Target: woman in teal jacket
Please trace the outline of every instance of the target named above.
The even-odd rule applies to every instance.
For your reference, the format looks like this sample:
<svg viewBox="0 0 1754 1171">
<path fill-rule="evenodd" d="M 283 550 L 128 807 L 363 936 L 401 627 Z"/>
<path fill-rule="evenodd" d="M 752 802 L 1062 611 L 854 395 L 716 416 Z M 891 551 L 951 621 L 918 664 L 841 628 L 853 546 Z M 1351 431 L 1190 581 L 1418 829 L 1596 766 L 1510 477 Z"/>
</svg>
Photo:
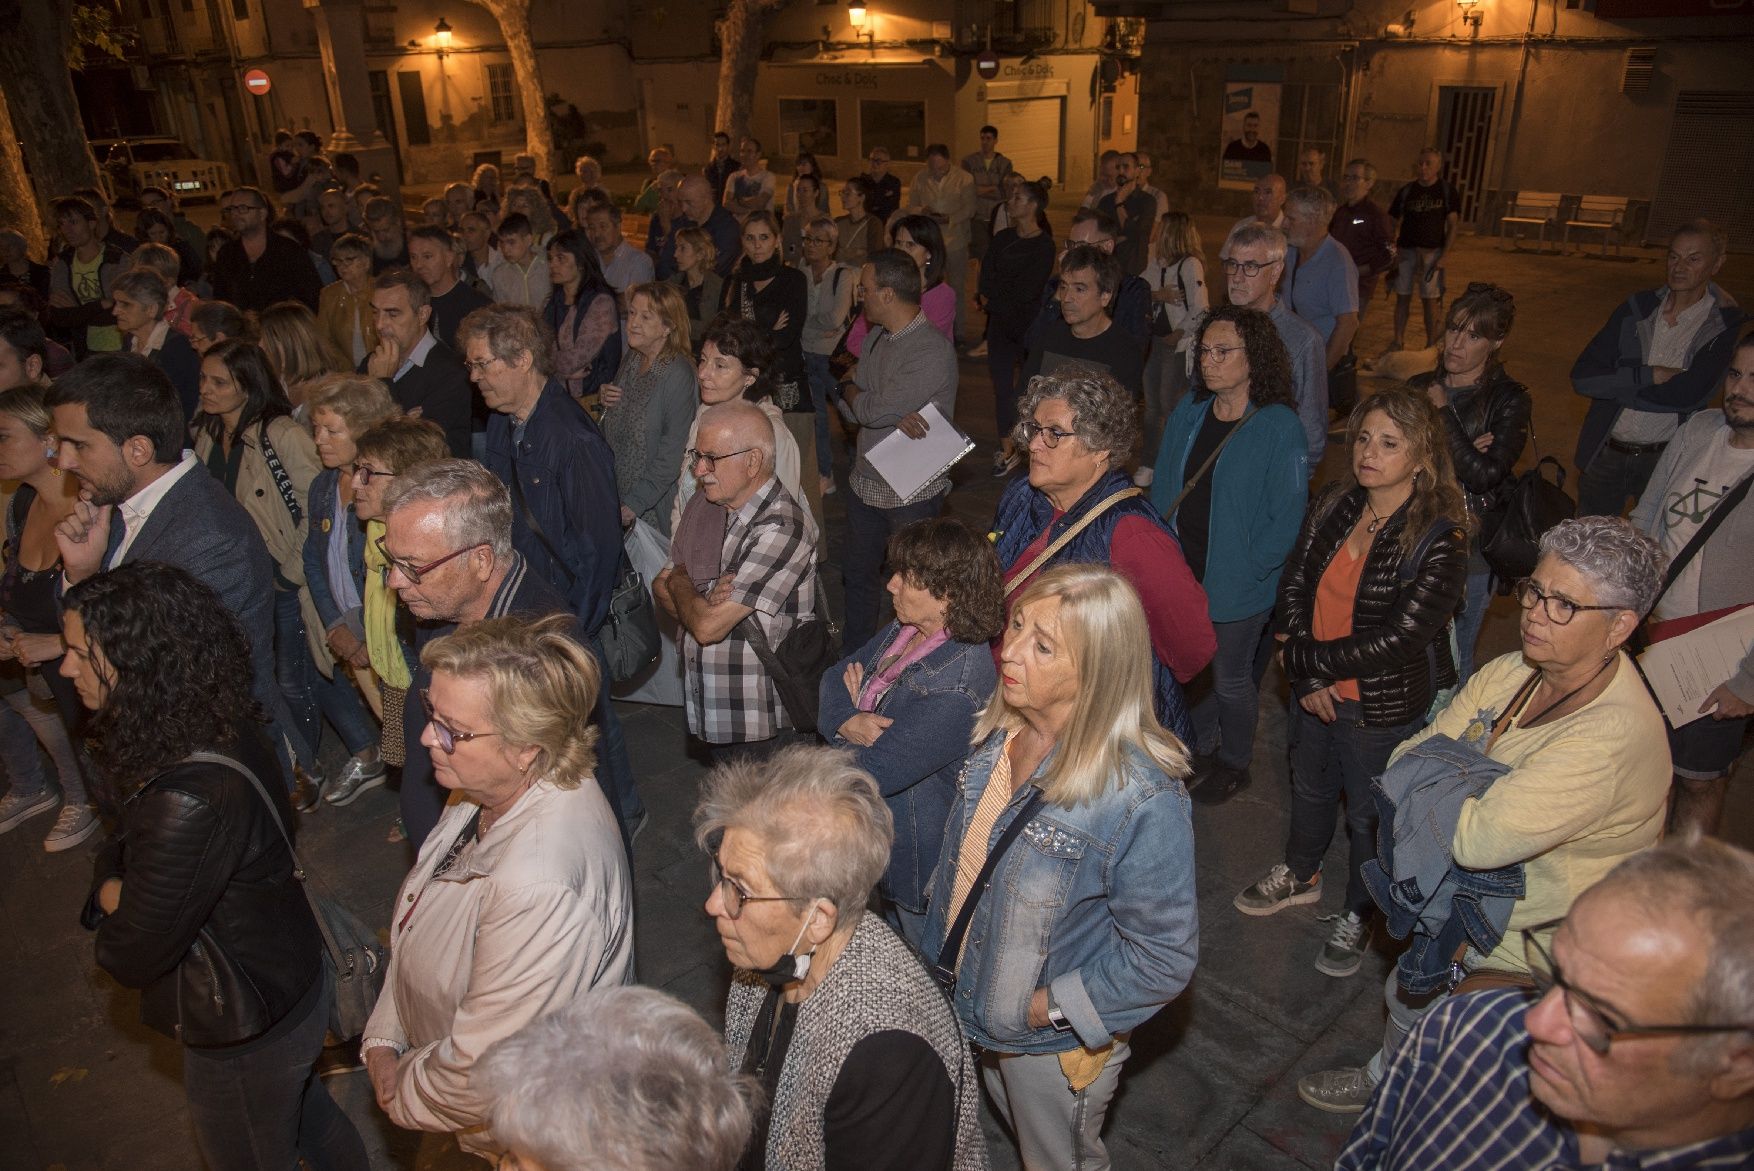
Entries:
<svg viewBox="0 0 1754 1171">
<path fill-rule="evenodd" d="M 1307 444 L 1296 412 L 1289 356 L 1268 314 L 1228 305 L 1206 316 L 1196 340 L 1199 378 L 1194 389 L 1179 402 L 1166 425 L 1156 461 L 1151 501 L 1177 533 L 1190 569 L 1205 589 L 1218 646 L 1210 665 L 1192 688 L 1196 757 L 1191 789 L 1195 800 L 1217 805 L 1248 784 L 1260 683 L 1256 661 L 1272 611 L 1282 567 L 1296 540 L 1307 499 Z"/>
</svg>

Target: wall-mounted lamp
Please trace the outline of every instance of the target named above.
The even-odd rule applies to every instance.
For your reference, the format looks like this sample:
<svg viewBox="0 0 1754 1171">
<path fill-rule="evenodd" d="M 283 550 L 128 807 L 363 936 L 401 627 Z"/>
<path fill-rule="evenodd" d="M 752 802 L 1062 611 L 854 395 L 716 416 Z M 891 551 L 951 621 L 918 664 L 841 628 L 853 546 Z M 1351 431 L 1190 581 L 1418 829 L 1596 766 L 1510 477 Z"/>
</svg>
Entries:
<svg viewBox="0 0 1754 1171">
<path fill-rule="evenodd" d="M 867 17 L 867 7 L 863 0 L 850 0 L 848 8 L 850 23 L 856 28 L 863 26 Z"/>
<path fill-rule="evenodd" d="M 1458 6 L 1461 10 L 1461 18 L 1464 24 L 1477 30 L 1482 26 L 1483 14 L 1479 8 L 1480 0 L 1457 0 Z"/>
<path fill-rule="evenodd" d="M 434 41 L 438 57 L 441 62 L 450 50 L 452 41 L 452 27 L 445 18 L 441 16 L 434 27 Z"/>
</svg>

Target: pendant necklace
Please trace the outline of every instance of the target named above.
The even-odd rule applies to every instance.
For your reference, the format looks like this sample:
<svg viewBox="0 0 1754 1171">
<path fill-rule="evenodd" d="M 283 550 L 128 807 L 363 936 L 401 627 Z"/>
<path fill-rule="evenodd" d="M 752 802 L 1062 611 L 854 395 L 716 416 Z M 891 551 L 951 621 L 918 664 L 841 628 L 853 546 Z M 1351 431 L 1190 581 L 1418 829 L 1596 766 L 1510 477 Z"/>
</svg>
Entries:
<svg viewBox="0 0 1754 1171">
<path fill-rule="evenodd" d="M 1379 516 L 1367 496 L 1366 505 L 1373 518 L 1366 527 L 1367 534 L 1374 535 L 1384 518 Z"/>
</svg>

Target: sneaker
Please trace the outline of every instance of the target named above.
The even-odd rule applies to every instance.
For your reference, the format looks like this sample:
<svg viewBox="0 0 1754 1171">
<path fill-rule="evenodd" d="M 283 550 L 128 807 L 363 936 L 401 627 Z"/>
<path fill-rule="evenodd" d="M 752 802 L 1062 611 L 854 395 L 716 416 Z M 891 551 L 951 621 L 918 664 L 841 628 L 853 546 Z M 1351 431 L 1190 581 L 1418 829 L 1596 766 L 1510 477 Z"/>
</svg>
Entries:
<svg viewBox="0 0 1754 1171">
<path fill-rule="evenodd" d="M 1214 763 L 1190 790 L 1190 797 L 1197 803 L 1209 806 L 1221 805 L 1229 800 L 1251 783 L 1253 777 L 1247 768 L 1239 769 Z"/>
<path fill-rule="evenodd" d="M 400 818 L 396 818 L 386 838 L 386 842 L 392 844 L 402 843 L 408 840 L 406 830 Z"/>
<path fill-rule="evenodd" d="M 83 804 L 66 804 L 61 809 L 54 826 L 44 840 L 45 852 L 56 853 L 74 848 L 90 838 L 98 829 L 101 823 L 91 808 Z"/>
<path fill-rule="evenodd" d="M 1264 916 L 1273 914 L 1290 906 L 1318 902 L 1321 897 L 1321 875 L 1319 871 L 1306 883 L 1297 881 L 1284 863 L 1278 863 L 1261 879 L 1237 895 L 1232 904 L 1240 911 L 1251 916 Z"/>
<path fill-rule="evenodd" d="M 333 1045 L 327 1045 L 322 1049 L 315 1067 L 315 1072 L 320 1079 L 327 1079 L 365 1070 L 365 1065 L 360 1047 L 360 1038 Z"/>
<path fill-rule="evenodd" d="M 8 832 L 34 816 L 55 809 L 60 803 L 60 798 L 55 794 L 46 790 L 34 796 L 22 797 L 13 792 L 8 792 L 4 797 L 0 797 L 0 833 Z"/>
<path fill-rule="evenodd" d="M 347 805 L 364 792 L 383 785 L 387 777 L 387 766 L 381 761 L 366 762 L 355 757 L 350 759 L 338 780 L 328 786 L 323 798 L 330 806 L 341 807 Z"/>
<path fill-rule="evenodd" d="M 1324 974 L 1339 978 L 1349 977 L 1359 971 L 1370 934 L 1362 918 L 1354 911 L 1329 917 L 1335 922 L 1331 934 L 1315 961 L 1315 968 Z"/>
<path fill-rule="evenodd" d="M 1014 449 L 1008 454 L 1002 449 L 995 453 L 992 462 L 992 473 L 994 478 L 1006 478 L 1021 466 L 1021 457 L 1018 451 Z"/>
<path fill-rule="evenodd" d="M 1134 485 L 1141 488 L 1147 488 L 1151 486 L 1154 478 L 1154 468 L 1142 464 L 1134 473 L 1133 480 Z"/>
<path fill-rule="evenodd" d="M 821 496 L 826 497 L 833 495 L 836 491 L 836 483 L 834 479 L 831 475 L 819 475 L 819 490 Z"/>
<path fill-rule="evenodd" d="M 306 773 L 300 766 L 294 765 L 295 782 L 290 797 L 292 805 L 298 812 L 309 813 L 319 808 L 321 803 L 321 792 L 325 781 L 320 772 L 314 776 Z"/>
<path fill-rule="evenodd" d="M 1361 1114 L 1375 1089 L 1365 1067 L 1347 1067 L 1339 1069 L 1319 1072 L 1299 1078 L 1297 1087 L 1299 1096 L 1304 1102 L 1321 1110 L 1338 1114 Z"/>
</svg>

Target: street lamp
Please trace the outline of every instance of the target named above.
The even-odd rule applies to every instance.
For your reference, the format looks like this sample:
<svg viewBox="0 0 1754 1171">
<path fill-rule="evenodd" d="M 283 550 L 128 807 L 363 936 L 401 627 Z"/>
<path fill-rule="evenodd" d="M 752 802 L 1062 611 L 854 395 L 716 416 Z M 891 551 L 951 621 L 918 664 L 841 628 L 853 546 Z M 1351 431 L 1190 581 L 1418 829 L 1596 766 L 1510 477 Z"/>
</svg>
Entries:
<svg viewBox="0 0 1754 1171">
<path fill-rule="evenodd" d="M 1483 15 L 1478 6 L 1481 0 L 1456 0 L 1461 12 L 1461 18 L 1464 24 L 1477 30 L 1482 26 Z"/>
<path fill-rule="evenodd" d="M 445 18 L 441 16 L 434 27 L 435 37 L 435 43 L 439 60 L 442 61 L 451 47 L 452 35 L 452 27 Z"/>
<path fill-rule="evenodd" d="M 864 0 L 849 0 L 848 10 L 850 22 L 855 29 L 860 28 L 865 22 L 867 15 L 867 7 Z"/>
</svg>

